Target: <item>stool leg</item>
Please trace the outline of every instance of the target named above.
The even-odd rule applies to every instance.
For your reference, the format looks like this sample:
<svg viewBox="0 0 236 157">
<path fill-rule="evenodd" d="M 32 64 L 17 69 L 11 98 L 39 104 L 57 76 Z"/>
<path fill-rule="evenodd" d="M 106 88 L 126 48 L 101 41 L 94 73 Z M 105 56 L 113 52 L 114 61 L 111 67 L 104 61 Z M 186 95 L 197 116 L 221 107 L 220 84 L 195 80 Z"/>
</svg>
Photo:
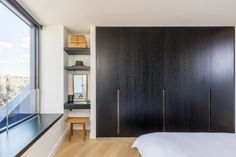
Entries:
<svg viewBox="0 0 236 157">
<path fill-rule="evenodd" d="M 86 127 L 84 122 L 83 127 L 83 139 L 85 142 L 86 136 Z"/>
<path fill-rule="evenodd" d="M 85 133 L 85 138 L 87 134 L 86 129 L 86 122 L 84 125 Z"/>
<path fill-rule="evenodd" d="M 71 139 L 71 137 L 73 133 L 73 124 L 71 122 L 70 124 L 69 137 L 68 135 L 69 142 Z"/>
<path fill-rule="evenodd" d="M 71 123 L 71 134 L 73 137 L 73 123 Z"/>
</svg>

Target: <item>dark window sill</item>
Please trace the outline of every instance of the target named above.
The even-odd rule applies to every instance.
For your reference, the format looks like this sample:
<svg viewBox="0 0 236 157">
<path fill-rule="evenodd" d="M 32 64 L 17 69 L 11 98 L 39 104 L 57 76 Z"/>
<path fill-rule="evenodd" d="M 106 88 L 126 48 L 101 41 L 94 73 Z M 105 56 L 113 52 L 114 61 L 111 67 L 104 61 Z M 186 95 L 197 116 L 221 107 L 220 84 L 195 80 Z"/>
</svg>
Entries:
<svg viewBox="0 0 236 157">
<path fill-rule="evenodd" d="M 39 114 L 24 114 L 18 113 L 20 114 L 13 114 L 9 116 L 9 124 L 8 128 L 10 129 L 20 124 L 21 123 L 22 123 L 38 115 Z M 6 123 L 7 125 L 7 120 L 6 118 L 4 119 L 0 122 L 0 133 L 1 133 L 7 130 Z"/>
<path fill-rule="evenodd" d="M 29 120 L 24 122 L 18 126 L 15 127 L 9 130 L 8 134 L 4 132 L 0 134 L 0 156 L 3 157 L 7 157 L 20 156 L 27 150 L 48 130 L 61 118 L 63 114 L 39 114 L 39 115 Z"/>
</svg>

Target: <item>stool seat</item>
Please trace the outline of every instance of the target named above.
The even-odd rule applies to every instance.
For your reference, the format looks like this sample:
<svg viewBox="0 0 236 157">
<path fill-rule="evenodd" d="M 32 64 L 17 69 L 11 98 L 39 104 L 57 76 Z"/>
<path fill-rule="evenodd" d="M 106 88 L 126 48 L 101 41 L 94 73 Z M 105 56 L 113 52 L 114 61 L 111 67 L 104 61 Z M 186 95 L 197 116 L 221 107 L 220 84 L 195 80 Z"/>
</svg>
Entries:
<svg viewBox="0 0 236 157">
<path fill-rule="evenodd" d="M 82 124 L 83 126 L 83 139 L 85 142 L 86 134 L 86 123 L 90 122 L 89 121 L 89 117 L 68 117 L 66 120 L 66 122 L 70 123 L 70 130 L 69 134 L 68 138 L 69 136 L 69 142 L 71 139 L 72 134 L 73 136 L 73 124 Z"/>
<path fill-rule="evenodd" d="M 89 117 L 68 117 L 66 120 L 66 122 L 70 123 L 79 124 L 87 123 L 89 121 Z"/>
</svg>

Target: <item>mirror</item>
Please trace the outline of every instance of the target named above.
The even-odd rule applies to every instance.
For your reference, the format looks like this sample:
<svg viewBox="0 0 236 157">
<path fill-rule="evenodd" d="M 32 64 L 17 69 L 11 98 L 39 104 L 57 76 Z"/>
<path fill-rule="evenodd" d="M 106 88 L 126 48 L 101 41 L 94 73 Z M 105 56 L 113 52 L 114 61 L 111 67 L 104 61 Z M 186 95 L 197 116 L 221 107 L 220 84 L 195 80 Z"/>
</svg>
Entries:
<svg viewBox="0 0 236 157">
<path fill-rule="evenodd" d="M 88 98 L 88 76 L 85 74 L 74 74 L 73 77 L 73 89 L 74 101 L 86 101 Z"/>
</svg>

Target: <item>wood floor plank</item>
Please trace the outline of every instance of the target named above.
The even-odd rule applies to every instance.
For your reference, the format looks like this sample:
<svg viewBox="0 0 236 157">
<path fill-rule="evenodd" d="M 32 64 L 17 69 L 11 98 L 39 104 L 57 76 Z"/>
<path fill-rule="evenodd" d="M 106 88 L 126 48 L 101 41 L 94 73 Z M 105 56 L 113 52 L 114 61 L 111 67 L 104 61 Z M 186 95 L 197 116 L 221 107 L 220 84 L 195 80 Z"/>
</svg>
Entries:
<svg viewBox="0 0 236 157">
<path fill-rule="evenodd" d="M 136 149 L 132 149 L 131 146 L 135 138 L 105 138 L 89 139 L 89 137 L 86 138 L 86 141 L 83 141 L 82 134 L 82 132 L 78 131 L 74 131 L 74 133 L 70 141 L 69 142 L 67 137 L 66 137 L 55 155 L 55 157 L 141 157 L 141 156 Z M 88 131 L 87 135 L 88 137 L 89 133 Z"/>
</svg>

